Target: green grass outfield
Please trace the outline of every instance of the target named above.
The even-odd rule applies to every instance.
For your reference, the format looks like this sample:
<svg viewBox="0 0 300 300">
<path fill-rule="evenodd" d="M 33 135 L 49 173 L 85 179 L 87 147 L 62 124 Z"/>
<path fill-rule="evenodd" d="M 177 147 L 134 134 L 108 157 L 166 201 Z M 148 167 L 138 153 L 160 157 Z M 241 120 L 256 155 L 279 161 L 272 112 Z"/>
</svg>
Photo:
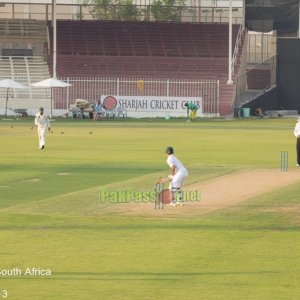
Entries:
<svg viewBox="0 0 300 300">
<path fill-rule="evenodd" d="M 271 168 L 279 170 L 280 150 L 289 151 L 290 168 L 295 168 L 295 139 L 293 135 L 295 119 L 206 120 L 188 124 L 181 120 L 151 120 L 107 121 L 93 123 L 89 120 L 56 120 L 52 122 L 53 133 L 47 135 L 46 150 L 38 150 L 37 136 L 31 119 L 0 119 L 1 154 L 0 172 L 0 269 L 2 273 L 8 270 L 21 270 L 22 275 L 0 276 L 0 299 L 8 295 L 7 299 L 108 299 L 271 299 L 300 299 L 300 293 L 300 229 L 299 206 L 300 185 L 296 184 L 264 194 L 245 203 L 207 214 L 165 218 L 162 213 L 149 217 L 109 212 L 99 206 L 99 189 L 104 188 L 116 189 L 121 188 L 152 189 L 154 180 L 160 175 L 169 174 L 164 151 L 168 145 L 174 146 L 177 155 L 191 171 L 186 184 L 217 177 L 241 169 Z M 24 275 L 27 268 L 51 270 L 51 275 Z"/>
</svg>

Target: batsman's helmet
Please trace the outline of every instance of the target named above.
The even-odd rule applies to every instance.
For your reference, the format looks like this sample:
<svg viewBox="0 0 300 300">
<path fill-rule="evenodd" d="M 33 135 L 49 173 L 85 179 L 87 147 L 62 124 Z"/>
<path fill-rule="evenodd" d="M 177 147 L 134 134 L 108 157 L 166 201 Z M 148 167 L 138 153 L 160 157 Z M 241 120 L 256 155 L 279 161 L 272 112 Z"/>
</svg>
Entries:
<svg viewBox="0 0 300 300">
<path fill-rule="evenodd" d="M 166 153 L 169 154 L 173 154 L 174 152 L 174 151 L 173 147 L 167 147 L 166 149 Z"/>
<path fill-rule="evenodd" d="M 41 106 L 39 109 L 40 112 L 43 112 L 44 110 L 43 106 L 42 108 Z"/>
</svg>

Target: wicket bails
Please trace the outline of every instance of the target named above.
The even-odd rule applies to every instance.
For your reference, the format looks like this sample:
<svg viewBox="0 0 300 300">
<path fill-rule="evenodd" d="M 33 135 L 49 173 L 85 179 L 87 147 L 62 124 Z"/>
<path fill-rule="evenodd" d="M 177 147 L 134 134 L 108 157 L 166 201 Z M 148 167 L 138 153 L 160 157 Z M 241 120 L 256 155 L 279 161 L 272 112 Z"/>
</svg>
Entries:
<svg viewBox="0 0 300 300">
<path fill-rule="evenodd" d="M 281 151 L 280 162 L 280 166 L 281 172 L 287 172 L 288 170 L 288 151 Z"/>
</svg>

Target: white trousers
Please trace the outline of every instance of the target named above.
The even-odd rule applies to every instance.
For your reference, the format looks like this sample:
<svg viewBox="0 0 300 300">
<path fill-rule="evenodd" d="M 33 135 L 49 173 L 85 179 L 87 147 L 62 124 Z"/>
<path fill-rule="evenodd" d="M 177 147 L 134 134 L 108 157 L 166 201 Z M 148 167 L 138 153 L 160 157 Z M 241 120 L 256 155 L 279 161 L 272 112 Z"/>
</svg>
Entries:
<svg viewBox="0 0 300 300">
<path fill-rule="evenodd" d="M 39 125 L 37 129 L 38 133 L 39 147 L 40 148 L 42 148 L 42 146 L 45 146 L 45 139 L 47 128 L 48 127 L 39 127 Z"/>
<path fill-rule="evenodd" d="M 169 188 L 170 190 L 175 189 L 180 189 L 185 179 L 188 175 L 188 173 L 186 172 L 177 172 L 173 177 L 170 183 Z"/>
</svg>

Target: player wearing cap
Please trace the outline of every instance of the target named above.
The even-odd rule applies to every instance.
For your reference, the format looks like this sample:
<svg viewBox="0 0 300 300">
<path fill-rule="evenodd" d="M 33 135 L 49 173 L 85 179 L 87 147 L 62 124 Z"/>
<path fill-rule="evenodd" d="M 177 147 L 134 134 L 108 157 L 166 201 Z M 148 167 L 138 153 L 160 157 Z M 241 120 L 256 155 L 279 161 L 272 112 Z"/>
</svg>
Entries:
<svg viewBox="0 0 300 300">
<path fill-rule="evenodd" d="M 37 128 L 39 144 L 39 149 L 41 149 L 41 150 L 45 148 L 45 139 L 47 128 L 50 132 L 50 123 L 48 117 L 44 114 L 44 110 L 43 107 L 40 107 L 39 111 L 35 116 L 35 125 Z"/>
<path fill-rule="evenodd" d="M 171 205 L 175 205 L 179 203 L 177 203 L 178 194 L 182 199 L 182 193 L 181 188 L 183 183 L 185 179 L 188 175 L 188 171 L 187 170 L 182 163 L 178 160 L 174 154 L 174 150 L 173 147 L 168 147 L 167 146 L 166 151 L 167 156 L 168 154 L 167 163 L 171 169 L 171 173 L 168 177 L 170 181 L 169 189 L 170 189 L 173 195 L 173 199 Z"/>
<path fill-rule="evenodd" d="M 297 120 L 297 122 L 294 130 L 294 134 L 297 139 L 296 145 L 297 161 L 297 162 L 296 166 L 300 167 L 300 116 Z"/>
</svg>

